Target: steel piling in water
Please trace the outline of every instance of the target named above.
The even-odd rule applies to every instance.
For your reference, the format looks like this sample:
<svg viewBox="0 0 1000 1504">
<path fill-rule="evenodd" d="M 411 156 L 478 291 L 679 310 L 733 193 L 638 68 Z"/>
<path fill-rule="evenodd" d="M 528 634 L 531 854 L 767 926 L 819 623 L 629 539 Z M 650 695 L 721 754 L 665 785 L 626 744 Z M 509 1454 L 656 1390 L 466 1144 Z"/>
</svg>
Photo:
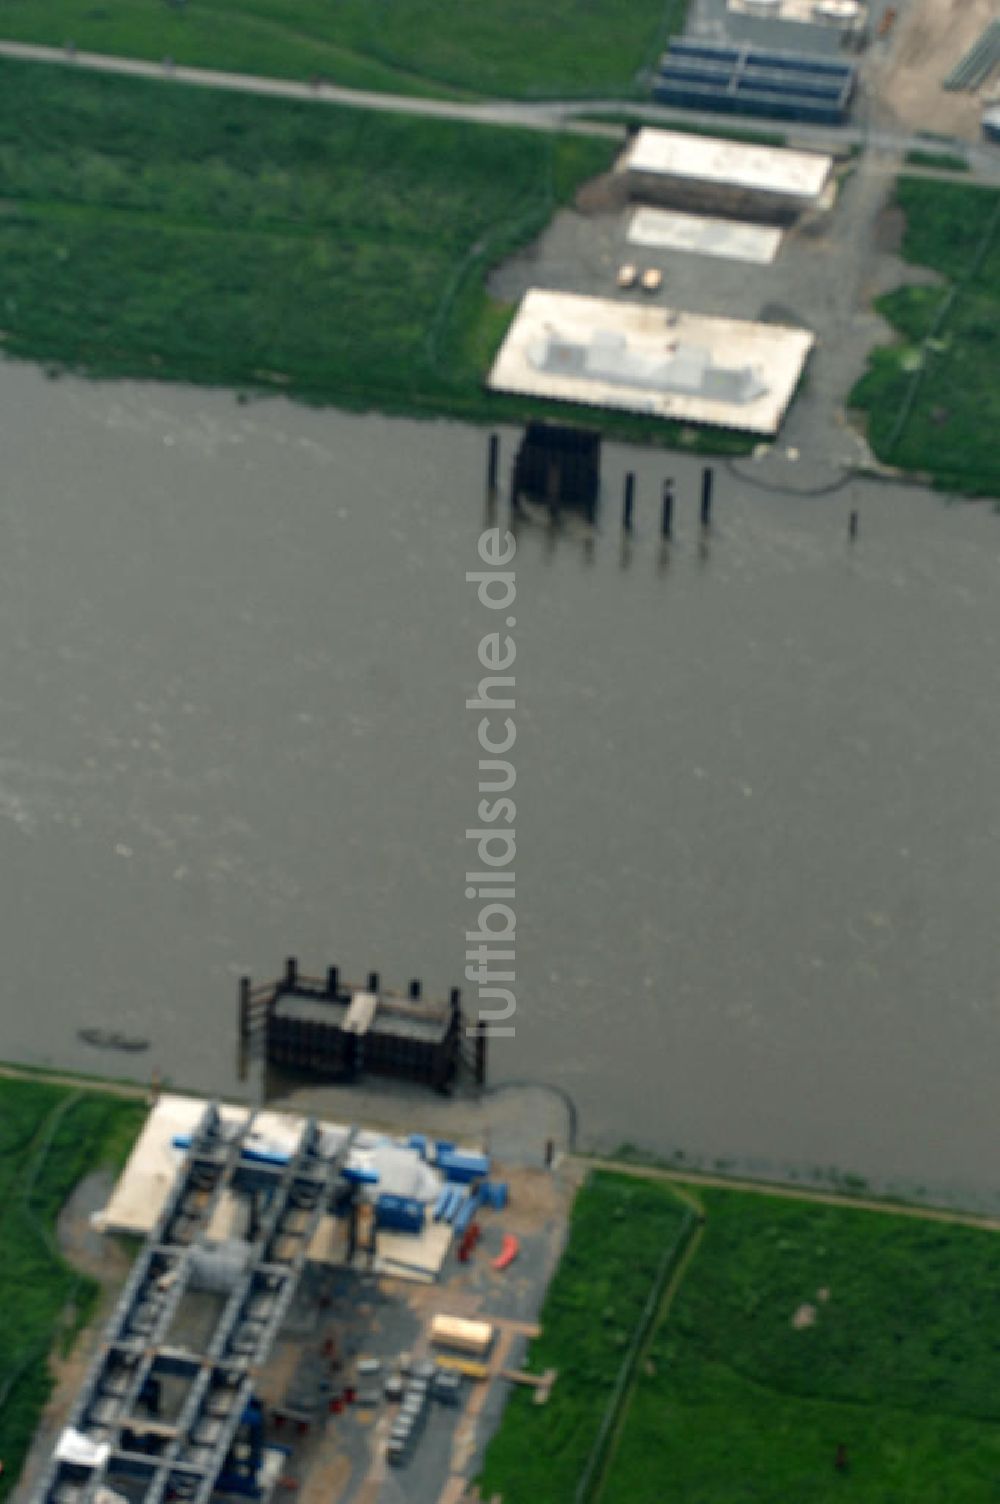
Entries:
<svg viewBox="0 0 1000 1504">
<path fill-rule="evenodd" d="M 491 526 L 495 522 L 498 492 L 499 436 L 495 433 L 490 435 L 488 447 L 486 484 L 486 523 Z"/>
<path fill-rule="evenodd" d="M 849 515 L 848 534 L 849 541 L 854 542 L 858 535 L 859 515 L 857 510 L 852 510 Z"/>
<path fill-rule="evenodd" d="M 674 499 L 673 490 L 674 480 L 670 478 L 663 483 L 662 503 L 661 536 L 665 539 L 670 539 L 672 535 L 672 524 Z"/>
<path fill-rule="evenodd" d="M 625 475 L 623 501 L 622 524 L 624 533 L 632 534 L 634 526 L 634 510 L 635 478 L 634 473 L 630 472 Z"/>
<path fill-rule="evenodd" d="M 701 490 L 700 519 L 702 528 L 706 529 L 710 526 L 714 479 L 714 472 L 711 466 L 703 467 Z"/>
</svg>

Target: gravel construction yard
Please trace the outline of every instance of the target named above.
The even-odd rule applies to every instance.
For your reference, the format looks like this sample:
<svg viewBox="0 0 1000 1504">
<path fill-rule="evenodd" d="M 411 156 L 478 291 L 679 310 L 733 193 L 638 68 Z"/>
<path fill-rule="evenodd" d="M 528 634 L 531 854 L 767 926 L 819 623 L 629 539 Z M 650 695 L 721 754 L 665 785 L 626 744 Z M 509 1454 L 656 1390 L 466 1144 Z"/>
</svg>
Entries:
<svg viewBox="0 0 1000 1504">
<path fill-rule="evenodd" d="M 873 50 L 868 82 L 870 93 L 877 96 L 875 111 L 883 128 L 935 132 L 972 140 L 979 139 L 982 98 L 978 94 L 945 91 L 941 86 L 945 77 L 973 45 L 989 23 L 998 16 L 996 0 L 913 0 L 902 12 L 890 45 L 883 53 L 877 45 Z"/>
</svg>

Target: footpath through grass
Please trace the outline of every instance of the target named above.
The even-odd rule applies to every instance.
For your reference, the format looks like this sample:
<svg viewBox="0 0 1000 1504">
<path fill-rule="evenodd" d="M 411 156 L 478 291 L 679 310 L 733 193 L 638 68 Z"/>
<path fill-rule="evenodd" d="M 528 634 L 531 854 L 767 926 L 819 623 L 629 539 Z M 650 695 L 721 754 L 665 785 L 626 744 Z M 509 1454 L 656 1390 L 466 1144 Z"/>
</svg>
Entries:
<svg viewBox="0 0 1000 1504">
<path fill-rule="evenodd" d="M 934 269 L 944 280 L 941 284 L 904 286 L 877 300 L 876 308 L 901 335 L 900 342 L 872 351 L 868 370 L 849 397 L 850 405 L 869 413 L 869 439 L 878 458 L 891 465 L 930 473 L 940 486 L 962 492 L 1000 496 L 1000 450 L 995 439 L 1000 423 L 1000 192 L 955 182 L 903 178 L 897 184 L 896 201 L 907 216 L 903 255 L 909 262 Z"/>
<path fill-rule="evenodd" d="M 52 1382 L 47 1357 L 59 1339 L 66 1346 L 92 1311 L 97 1291 L 95 1283 L 70 1268 L 59 1253 L 54 1231 L 58 1213 L 77 1181 L 102 1164 L 121 1164 L 147 1110 L 142 1104 L 101 1093 L 13 1079 L 0 1079 L 0 1324 L 0 1456 L 5 1464 L 0 1480 L 0 1499 L 13 1489 Z"/>
<path fill-rule="evenodd" d="M 0 350 L 93 376 L 151 378 L 272 391 L 347 407 L 513 421 L 545 407 L 568 418 L 572 409 L 488 394 L 482 382 L 514 310 L 485 293 L 486 269 L 535 237 L 583 181 L 609 168 L 616 144 L 600 139 L 421 120 L 0 61 Z M 600 420 L 622 437 L 679 439 L 681 425 L 625 415 Z M 718 433 L 705 446 L 746 452 L 747 437 Z"/>
<path fill-rule="evenodd" d="M 180 63 L 303 79 L 321 75 L 346 86 L 415 94 L 473 94 L 518 97 L 628 97 L 642 92 L 636 76 L 653 65 L 668 36 L 683 28 L 686 0 L 509 0 L 472 4 L 467 0 L 181 0 L 104 0 L 0 0 L 0 36 L 62 47 L 69 40 L 81 49 L 154 59 L 170 56 Z"/>
</svg>

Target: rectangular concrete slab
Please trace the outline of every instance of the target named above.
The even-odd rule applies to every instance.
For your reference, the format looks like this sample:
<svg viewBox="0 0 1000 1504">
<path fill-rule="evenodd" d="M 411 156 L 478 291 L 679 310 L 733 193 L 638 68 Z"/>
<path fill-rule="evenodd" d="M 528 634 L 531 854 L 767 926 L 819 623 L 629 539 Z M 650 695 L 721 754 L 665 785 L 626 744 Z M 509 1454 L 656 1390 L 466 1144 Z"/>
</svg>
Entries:
<svg viewBox="0 0 1000 1504">
<path fill-rule="evenodd" d="M 628 239 L 631 244 L 659 249 L 667 249 L 767 265 L 775 259 L 782 240 L 782 230 L 776 227 L 649 208 L 639 208 L 632 216 L 628 230 Z"/>
<path fill-rule="evenodd" d="M 493 390 L 610 408 L 769 435 L 778 430 L 816 336 L 807 330 L 698 315 L 652 303 L 614 301 L 533 289 L 526 294 L 489 375 L 488 384 Z"/>
</svg>

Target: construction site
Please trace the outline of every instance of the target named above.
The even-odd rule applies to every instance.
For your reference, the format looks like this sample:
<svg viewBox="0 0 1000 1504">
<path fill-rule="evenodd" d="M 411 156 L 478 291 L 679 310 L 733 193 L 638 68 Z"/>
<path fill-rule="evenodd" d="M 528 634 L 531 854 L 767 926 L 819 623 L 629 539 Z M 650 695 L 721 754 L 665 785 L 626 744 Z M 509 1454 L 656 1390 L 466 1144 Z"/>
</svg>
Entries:
<svg viewBox="0 0 1000 1504">
<path fill-rule="evenodd" d="M 481 1148 L 328 1123 L 289 1114 L 166 1095 L 157 1102 L 105 1209 L 93 1219 L 101 1232 L 143 1241 L 78 1390 L 50 1407 L 47 1450 L 24 1494 L 39 1504 L 157 1504 L 163 1501 L 296 1496 L 309 1501 L 464 1500 L 511 1385 L 525 1383 L 544 1404 L 557 1374 L 528 1375 L 521 1367 L 544 1291 L 560 1251 L 571 1185 L 556 1168 L 501 1167 Z"/>
<path fill-rule="evenodd" d="M 774 279 L 783 239 L 803 224 L 824 222 L 835 207 L 837 184 L 834 159 L 828 154 L 736 143 L 708 136 L 645 128 L 631 138 L 604 186 L 596 214 L 588 215 L 587 235 L 557 249 L 551 263 L 559 269 L 556 285 L 529 285 L 488 378 L 491 389 L 630 411 L 772 437 L 780 430 L 816 340 L 813 328 L 764 299 L 753 306 L 746 292 Z M 728 280 L 743 290 L 739 305 L 720 301 L 716 288 Z M 545 239 L 572 233 L 579 216 L 560 216 Z M 504 269 L 495 278 L 496 289 L 506 291 Z"/>
<path fill-rule="evenodd" d="M 985 182 L 997 176 L 991 147 L 978 144 L 1000 136 L 1000 24 L 989 2 L 957 6 L 949 0 L 918 0 L 906 7 L 834 7 L 830 14 L 802 3 L 697 2 L 689 13 L 686 33 L 671 42 L 650 85 L 654 100 L 699 111 L 695 117 L 633 126 L 611 172 L 584 185 L 572 207 L 559 212 L 537 242 L 493 270 L 488 290 L 519 308 L 487 380 L 491 389 L 661 417 L 686 425 L 686 442 L 704 424 L 783 443 L 788 458 L 820 453 L 840 467 L 872 462 L 850 399 L 874 348 L 892 337 L 874 305 L 880 295 L 927 276 L 901 255 L 902 219 L 892 195 L 899 170 L 946 177 L 960 171 Z M 734 140 L 725 115 L 767 116 L 784 132 Z M 912 133 L 909 152 L 878 144 L 901 130 Z M 797 78 L 806 91 L 796 104 Z"/>
</svg>

